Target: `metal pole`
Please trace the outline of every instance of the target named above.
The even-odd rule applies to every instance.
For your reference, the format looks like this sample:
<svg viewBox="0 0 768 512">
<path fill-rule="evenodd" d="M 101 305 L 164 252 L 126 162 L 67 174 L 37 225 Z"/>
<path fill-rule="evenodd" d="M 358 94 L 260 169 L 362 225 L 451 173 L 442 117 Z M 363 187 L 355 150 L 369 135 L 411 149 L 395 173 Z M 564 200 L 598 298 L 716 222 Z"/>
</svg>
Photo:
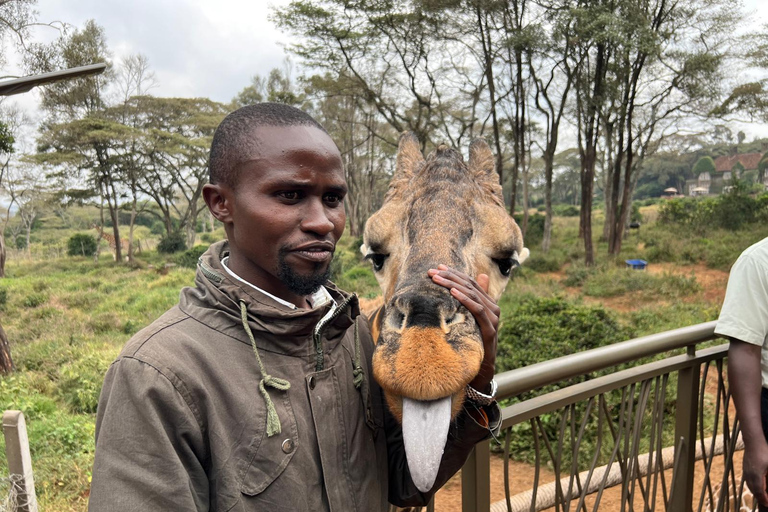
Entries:
<svg viewBox="0 0 768 512">
<path fill-rule="evenodd" d="M 673 477 L 673 482 L 668 510 L 684 512 L 691 512 L 693 504 L 693 484 L 694 480 L 696 432 L 698 412 L 698 397 L 700 373 L 700 365 L 696 365 L 679 371 L 676 408 L 675 437 L 675 445 L 680 452 L 675 454 L 675 463 Z M 688 356 L 695 356 L 695 346 L 688 346 Z"/>
<path fill-rule="evenodd" d="M 3 414 L 3 429 L 6 446 L 6 453 L 11 480 L 12 493 L 15 487 L 17 493 L 16 508 L 10 512 L 38 512 L 30 453 L 25 420 L 22 411 L 6 410 Z"/>
<path fill-rule="evenodd" d="M 490 447 L 488 441 L 484 441 L 476 445 L 462 469 L 462 512 L 490 512 Z"/>
</svg>

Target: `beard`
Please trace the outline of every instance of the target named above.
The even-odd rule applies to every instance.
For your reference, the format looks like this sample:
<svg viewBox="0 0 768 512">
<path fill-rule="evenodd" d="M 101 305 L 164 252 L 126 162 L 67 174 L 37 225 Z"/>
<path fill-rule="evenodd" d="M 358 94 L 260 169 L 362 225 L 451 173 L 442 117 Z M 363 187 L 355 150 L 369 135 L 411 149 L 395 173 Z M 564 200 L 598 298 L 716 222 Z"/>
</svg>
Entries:
<svg viewBox="0 0 768 512">
<path fill-rule="evenodd" d="M 317 263 L 311 273 L 307 275 L 297 273 L 294 269 L 287 264 L 285 258 L 288 251 L 281 249 L 278 255 L 278 266 L 277 277 L 289 290 L 298 295 L 306 296 L 314 293 L 329 279 L 331 272 L 331 265 L 328 263 Z"/>
</svg>

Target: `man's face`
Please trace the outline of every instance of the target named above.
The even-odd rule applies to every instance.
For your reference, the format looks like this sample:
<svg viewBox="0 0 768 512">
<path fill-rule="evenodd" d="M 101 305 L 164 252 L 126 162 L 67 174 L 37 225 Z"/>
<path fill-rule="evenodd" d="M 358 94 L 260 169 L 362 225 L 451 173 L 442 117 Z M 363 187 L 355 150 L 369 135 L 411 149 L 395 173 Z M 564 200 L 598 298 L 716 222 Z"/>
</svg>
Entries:
<svg viewBox="0 0 768 512">
<path fill-rule="evenodd" d="M 327 278 L 336 242 L 342 234 L 346 219 L 343 202 L 347 190 L 341 157 L 336 146 L 326 133 L 313 126 L 264 127 L 253 130 L 258 143 L 250 159 L 238 166 L 235 186 L 218 185 L 226 206 L 225 215 L 217 215 L 224 223 L 230 245 L 229 267 L 244 279 L 273 294 L 295 303 L 318 288 Z M 211 209 L 216 216 L 215 203 Z"/>
</svg>

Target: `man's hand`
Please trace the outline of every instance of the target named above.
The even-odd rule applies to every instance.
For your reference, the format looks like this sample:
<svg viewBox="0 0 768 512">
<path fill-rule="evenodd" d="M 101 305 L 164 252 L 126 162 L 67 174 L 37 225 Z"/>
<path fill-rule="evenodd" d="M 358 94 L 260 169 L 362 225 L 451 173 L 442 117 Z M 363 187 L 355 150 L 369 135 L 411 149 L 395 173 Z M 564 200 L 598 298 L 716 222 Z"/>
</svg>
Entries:
<svg viewBox="0 0 768 512">
<path fill-rule="evenodd" d="M 495 372 L 495 361 L 497 346 L 497 335 L 500 313 L 500 309 L 495 301 L 488 295 L 489 277 L 485 274 L 478 275 L 476 280 L 461 272 L 440 264 L 437 269 L 429 269 L 428 274 L 436 284 L 443 286 L 449 289 L 452 296 L 458 300 L 474 317 L 480 329 L 484 347 L 484 358 L 479 373 L 470 384 L 471 387 L 483 393 L 490 392 L 490 383 Z"/>
<path fill-rule="evenodd" d="M 759 503 L 764 507 L 768 507 L 768 494 L 766 491 L 766 478 L 768 475 L 768 443 L 755 443 L 758 445 L 748 450 L 744 449 L 743 468 L 743 476 L 749 488 Z"/>
</svg>

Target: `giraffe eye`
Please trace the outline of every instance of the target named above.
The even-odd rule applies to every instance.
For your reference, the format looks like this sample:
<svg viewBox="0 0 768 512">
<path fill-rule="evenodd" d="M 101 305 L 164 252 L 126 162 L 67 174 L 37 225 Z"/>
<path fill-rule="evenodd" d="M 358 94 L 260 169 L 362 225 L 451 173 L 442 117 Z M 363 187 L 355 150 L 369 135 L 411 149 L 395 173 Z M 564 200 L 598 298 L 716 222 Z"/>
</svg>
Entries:
<svg viewBox="0 0 768 512">
<path fill-rule="evenodd" d="M 493 260 L 498 267 L 501 274 L 506 277 L 510 276 L 512 268 L 519 266 L 519 262 L 515 259 L 511 257 L 507 258 L 494 258 Z"/>
<path fill-rule="evenodd" d="M 364 257 L 372 262 L 373 270 L 376 272 L 380 271 L 383 267 L 384 263 L 389 255 L 382 254 L 376 253 L 370 253 Z"/>
</svg>

